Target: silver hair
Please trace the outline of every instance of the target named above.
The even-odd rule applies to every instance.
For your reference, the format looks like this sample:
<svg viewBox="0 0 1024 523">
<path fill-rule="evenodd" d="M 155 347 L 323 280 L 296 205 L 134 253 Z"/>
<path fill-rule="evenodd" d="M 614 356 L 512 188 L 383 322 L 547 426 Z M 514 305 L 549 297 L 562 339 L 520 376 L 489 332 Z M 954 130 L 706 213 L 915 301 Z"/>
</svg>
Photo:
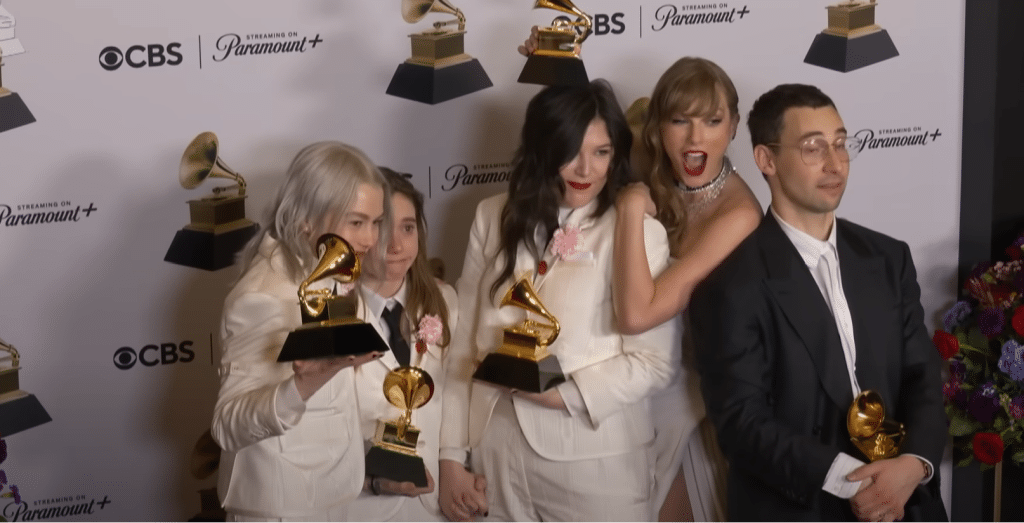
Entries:
<svg viewBox="0 0 1024 523">
<path fill-rule="evenodd" d="M 376 252 L 385 253 L 391 228 L 390 192 L 385 179 L 373 162 L 358 148 L 336 141 L 325 141 L 309 145 L 298 153 L 287 170 L 286 177 L 267 213 L 265 226 L 238 256 L 242 275 L 246 272 L 265 236 L 269 235 L 279 241 L 279 248 L 284 249 L 289 276 L 296 281 L 302 281 L 318 262 L 314 243 L 321 234 L 330 230 L 347 211 L 354 201 L 360 185 L 365 183 L 384 190 L 384 211 Z M 381 263 L 383 260 L 371 260 L 364 258 L 364 262 Z"/>
</svg>

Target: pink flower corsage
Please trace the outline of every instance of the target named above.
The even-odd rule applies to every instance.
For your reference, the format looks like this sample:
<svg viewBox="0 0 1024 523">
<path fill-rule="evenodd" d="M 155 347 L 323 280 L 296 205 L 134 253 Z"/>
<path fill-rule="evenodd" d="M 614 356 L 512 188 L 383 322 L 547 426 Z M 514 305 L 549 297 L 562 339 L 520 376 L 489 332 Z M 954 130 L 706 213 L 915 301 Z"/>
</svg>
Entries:
<svg viewBox="0 0 1024 523">
<path fill-rule="evenodd" d="M 419 353 L 424 353 L 427 349 L 427 344 L 437 344 L 441 339 L 443 331 L 443 326 L 441 321 L 437 315 L 424 315 L 420 320 L 416 336 L 417 339 L 416 348 Z"/>
<path fill-rule="evenodd" d="M 551 244 L 551 253 L 559 257 L 564 260 L 570 260 L 579 253 L 579 250 L 582 245 L 581 229 L 575 225 L 566 224 L 554 232 Z"/>
<path fill-rule="evenodd" d="M 339 282 L 336 287 L 337 291 L 337 296 L 345 296 L 349 294 L 353 291 L 355 287 L 355 283 L 341 283 Z"/>
</svg>

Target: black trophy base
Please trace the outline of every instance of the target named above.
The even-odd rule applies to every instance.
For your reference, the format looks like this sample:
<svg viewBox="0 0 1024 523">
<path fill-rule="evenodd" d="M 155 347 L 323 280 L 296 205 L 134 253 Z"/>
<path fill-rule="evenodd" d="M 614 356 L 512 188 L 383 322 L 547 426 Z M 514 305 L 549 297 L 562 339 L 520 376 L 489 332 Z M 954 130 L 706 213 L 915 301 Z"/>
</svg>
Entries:
<svg viewBox="0 0 1024 523">
<path fill-rule="evenodd" d="M 0 402 L 0 436 L 7 437 L 30 428 L 52 421 L 52 419 L 35 396 L 30 393 L 15 399 Z"/>
<path fill-rule="evenodd" d="M 448 66 L 437 68 L 423 65 L 404 63 L 399 65 L 386 91 L 387 94 L 432 105 L 443 102 L 493 86 L 488 76 L 477 59 L 471 60 Z"/>
<path fill-rule="evenodd" d="M 425 465 L 422 458 L 388 450 L 374 446 L 367 452 L 365 460 L 365 471 L 366 475 L 382 477 L 396 482 L 411 482 L 418 487 L 424 487 L 428 485 Z"/>
<path fill-rule="evenodd" d="M 584 65 L 581 59 L 569 57 L 557 57 L 533 54 L 529 57 L 519 77 L 517 82 L 552 86 L 556 85 L 563 86 L 580 86 L 589 84 L 589 79 Z"/>
<path fill-rule="evenodd" d="M 0 96 L 0 132 L 4 132 L 9 130 L 35 122 L 36 120 L 33 115 L 17 93 L 12 92 L 6 95 Z"/>
<path fill-rule="evenodd" d="M 900 55 L 886 30 L 882 30 L 869 34 L 852 38 L 843 37 L 821 33 L 816 35 L 803 62 L 841 72 L 848 72 L 865 67 Z"/>
<path fill-rule="evenodd" d="M 558 385 L 566 380 L 555 356 L 549 356 L 537 362 L 530 360 L 498 353 L 491 353 L 486 356 L 473 375 L 473 378 L 508 388 L 531 392 L 539 393 Z"/>
<path fill-rule="evenodd" d="M 303 326 L 289 333 L 277 361 L 282 362 L 364 354 L 371 352 L 385 352 L 389 350 L 388 346 L 372 326 L 364 322 L 329 326 Z"/>
<path fill-rule="evenodd" d="M 259 226 L 255 223 L 247 226 L 227 232 L 219 234 L 185 228 L 177 232 L 165 256 L 164 260 L 171 263 L 211 271 L 215 271 L 230 266 L 234 263 L 234 256 L 252 237 L 258 230 Z"/>
</svg>

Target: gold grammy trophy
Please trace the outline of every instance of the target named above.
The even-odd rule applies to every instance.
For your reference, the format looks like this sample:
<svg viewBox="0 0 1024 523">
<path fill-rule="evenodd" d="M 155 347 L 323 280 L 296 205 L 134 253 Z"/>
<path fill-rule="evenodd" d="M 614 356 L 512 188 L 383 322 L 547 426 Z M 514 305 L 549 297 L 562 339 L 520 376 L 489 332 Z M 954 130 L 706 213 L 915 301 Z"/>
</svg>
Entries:
<svg viewBox="0 0 1024 523">
<path fill-rule="evenodd" d="M 545 318 L 549 323 L 526 319 L 519 324 L 504 329 L 502 346 L 486 356 L 474 373 L 473 378 L 513 389 L 539 393 L 557 385 L 566 380 L 556 357 L 546 349 L 558 336 L 560 329 L 559 322 L 541 303 L 527 276 L 521 279 L 507 291 L 501 302 L 501 306 L 512 305 Z"/>
<path fill-rule="evenodd" d="M 361 272 L 359 259 L 348 242 L 333 233 L 325 233 L 317 241 L 318 263 L 311 273 L 299 286 L 300 313 L 303 324 L 288 334 L 277 361 L 281 362 L 389 351 L 387 345 L 374 328 L 357 317 L 357 292 L 353 289 L 346 295 L 334 296 L 332 288 L 309 289 L 310 284 L 330 278 L 343 284 L 355 283 Z"/>
<path fill-rule="evenodd" d="M 0 41 L 0 132 L 2 132 L 32 123 L 36 121 L 34 116 L 23 101 L 18 94 L 4 87 L 2 77 L 2 69 L 5 64 L 3 59 L 4 51 L 2 43 Z"/>
<path fill-rule="evenodd" d="M 220 178 L 234 181 L 237 185 L 213 188 L 213 194 L 189 202 L 191 223 L 177 232 L 165 256 L 165 261 L 181 265 L 213 271 L 232 265 L 235 255 L 258 230 L 258 225 L 247 219 L 245 215 L 246 184 L 242 176 L 229 168 L 218 156 L 219 143 L 216 135 L 209 131 L 198 135 L 188 146 L 182 156 L 179 167 L 179 182 L 184 189 L 193 189 L 209 178 Z M 235 194 L 221 194 L 233 189 L 237 190 Z"/>
<path fill-rule="evenodd" d="M 870 390 L 862 392 L 855 398 L 848 411 L 847 426 L 853 443 L 871 462 L 896 456 L 899 452 L 900 446 L 906 434 L 903 424 L 891 419 L 885 419 L 885 410 L 881 396 L 875 391 Z"/>
<path fill-rule="evenodd" d="M 411 424 L 412 411 L 423 406 L 432 398 L 434 391 L 434 382 L 426 371 L 417 367 L 404 366 L 391 371 L 385 378 L 383 385 L 383 393 L 390 403 L 404 412 L 401 417 L 391 421 L 378 421 L 378 426 L 365 460 L 365 470 L 367 475 L 381 477 L 399 482 L 412 482 L 418 487 L 425 487 L 428 483 L 425 466 L 423 460 L 416 451 L 420 430 Z"/>
<path fill-rule="evenodd" d="M 577 17 L 575 21 L 567 20 L 563 17 L 556 18 L 549 27 L 539 28 L 537 50 L 528 58 L 517 82 L 547 85 L 584 85 L 590 82 L 583 63 L 579 55 L 581 45 L 591 33 L 592 17 L 579 9 L 569 0 L 535 0 L 534 8 L 544 8 L 557 10 Z"/>
<path fill-rule="evenodd" d="M 828 27 L 816 36 L 804 60 L 807 63 L 842 72 L 847 72 L 895 57 L 899 54 L 889 34 L 875 23 L 876 0 L 849 0 L 827 7 L 828 15 Z"/>
<path fill-rule="evenodd" d="M 398 67 L 386 91 L 390 95 L 430 104 L 436 104 L 490 87 L 492 83 L 479 61 L 464 52 L 465 15 L 447 0 L 402 0 L 402 17 L 408 23 L 417 23 L 429 13 L 443 13 L 453 15 L 457 19 L 434 23 L 434 29 L 410 35 L 413 55 Z M 449 25 L 458 23 L 458 29 L 444 29 Z"/>
<path fill-rule="evenodd" d="M 13 434 L 42 424 L 52 420 L 36 397 L 20 389 L 19 377 L 20 365 L 20 356 L 18 351 L 12 346 L 0 339 L 0 437 L 7 437 Z"/>
</svg>

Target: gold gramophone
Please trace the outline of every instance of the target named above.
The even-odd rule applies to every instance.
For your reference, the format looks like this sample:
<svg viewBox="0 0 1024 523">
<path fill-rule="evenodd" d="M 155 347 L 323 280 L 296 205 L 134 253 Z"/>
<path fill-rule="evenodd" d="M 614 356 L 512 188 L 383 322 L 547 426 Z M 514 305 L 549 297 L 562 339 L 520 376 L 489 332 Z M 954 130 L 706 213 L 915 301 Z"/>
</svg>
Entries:
<svg viewBox="0 0 1024 523">
<path fill-rule="evenodd" d="M 383 477 L 394 481 L 403 482 L 409 481 L 422 488 L 428 484 L 423 459 L 415 452 L 420 430 L 411 424 L 412 411 L 423 406 L 432 398 L 434 391 L 434 382 L 426 371 L 417 367 L 404 366 L 391 371 L 385 378 L 383 385 L 383 393 L 390 403 L 404 412 L 401 417 L 391 421 L 379 421 L 375 435 L 372 440 L 373 444 L 366 456 L 365 467 L 367 475 Z"/>
<path fill-rule="evenodd" d="M 899 54 L 889 34 L 875 22 L 876 0 L 848 0 L 827 7 L 828 15 L 828 26 L 816 36 L 804 60 L 807 63 L 842 72 L 847 72 L 895 57 Z"/>
<path fill-rule="evenodd" d="M 402 0 L 401 6 L 403 19 L 408 23 L 417 23 L 429 13 L 441 13 L 453 15 L 456 19 L 434 22 L 434 30 L 411 34 L 412 56 L 399 65 L 387 89 L 387 94 L 430 104 L 436 104 L 492 86 L 488 76 L 478 61 L 464 51 L 465 15 L 447 0 Z M 458 24 L 458 29 L 444 29 L 451 24 Z"/>
<path fill-rule="evenodd" d="M 231 265 L 235 254 L 257 232 L 258 226 L 245 217 L 246 183 L 242 176 L 228 167 L 218 156 L 219 143 L 216 135 L 209 131 L 198 135 L 188 146 L 182 156 L 179 167 L 179 182 L 184 189 L 194 189 L 208 178 L 221 178 L 236 182 L 233 186 L 213 188 L 213 194 L 189 202 L 191 222 L 177 233 L 165 256 L 165 261 L 182 265 L 209 270 L 217 270 Z M 236 194 L 223 194 L 234 189 Z"/>
<path fill-rule="evenodd" d="M 543 323 L 527 318 L 517 325 L 504 329 L 502 345 L 495 351 L 487 355 L 474 373 L 473 378 L 509 388 L 531 392 L 542 392 L 561 383 L 566 380 L 556 357 L 546 349 L 558 336 L 560 329 L 559 322 L 541 303 L 527 276 L 522 278 L 508 290 L 500 303 L 501 306 L 512 305 L 541 316 L 551 323 Z"/>
<path fill-rule="evenodd" d="M 574 5 L 571 0 L 535 0 L 534 8 L 544 8 L 557 10 L 577 17 L 575 21 L 567 20 L 562 17 L 556 18 L 549 27 L 540 28 L 538 34 L 538 47 L 528 59 L 519 77 L 518 82 L 548 85 L 586 85 L 589 81 L 583 62 L 579 57 L 581 44 L 590 36 L 592 25 L 592 18 Z"/>
<path fill-rule="evenodd" d="M 0 340 L 0 436 L 5 437 L 50 421 L 50 417 L 36 397 L 20 389 L 19 374 L 20 368 L 20 354 L 14 347 Z"/>
<path fill-rule="evenodd" d="M 3 59 L 5 55 L 9 56 L 22 53 L 24 49 L 20 41 L 14 37 L 14 18 L 0 5 L 0 133 L 8 130 L 35 122 L 36 120 L 27 106 L 18 94 L 4 87 L 2 79 L 2 69 L 5 64 Z"/>
<path fill-rule="evenodd" d="M 848 411 L 847 424 L 851 439 L 854 444 L 871 462 L 896 456 L 899 452 L 900 446 L 906 434 L 903 424 L 893 420 L 885 418 L 885 410 L 881 396 L 872 390 L 862 392 L 855 398 Z"/>
<path fill-rule="evenodd" d="M 280 362 L 388 351 L 388 347 L 375 329 L 356 316 L 358 301 L 354 289 L 341 296 L 333 296 L 333 289 L 308 289 L 311 284 L 329 278 L 344 284 L 353 284 L 360 276 L 360 261 L 353 249 L 342 237 L 326 232 L 317 241 L 318 263 L 309 276 L 299 285 L 298 294 L 303 325 L 288 334 L 277 361 Z"/>
</svg>

